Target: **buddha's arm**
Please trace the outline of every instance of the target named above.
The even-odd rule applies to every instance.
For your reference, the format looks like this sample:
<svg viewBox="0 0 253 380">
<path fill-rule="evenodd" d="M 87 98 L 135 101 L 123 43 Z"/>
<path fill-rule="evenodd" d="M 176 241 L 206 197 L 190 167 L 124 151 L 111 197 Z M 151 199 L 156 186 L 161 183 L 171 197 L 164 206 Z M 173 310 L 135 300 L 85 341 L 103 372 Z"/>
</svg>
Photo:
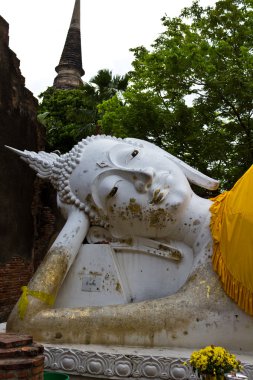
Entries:
<svg viewBox="0 0 253 380">
<path fill-rule="evenodd" d="M 113 305 L 97 307 L 46 309 L 40 311 L 32 317 L 23 332 L 29 333 L 38 341 L 56 343 L 92 344 L 119 345 L 123 344 L 134 345 L 152 345 L 156 340 L 165 346 L 178 342 L 172 337 L 177 335 L 182 340 L 190 345 L 192 337 L 190 331 L 198 331 L 199 325 L 198 321 L 207 319 L 214 304 L 217 311 L 227 310 L 230 314 L 231 303 L 228 299 L 224 299 L 223 293 L 216 276 L 208 264 L 207 268 L 201 268 L 192 275 L 183 288 L 179 292 L 168 297 L 135 303 L 120 305 Z M 184 336 L 186 329 L 190 334 Z"/>
<path fill-rule="evenodd" d="M 19 307 L 20 300 L 14 308 L 8 320 L 7 326 L 7 330 L 18 331 L 24 331 L 25 326 L 37 313 L 50 307 L 50 302 L 45 302 L 45 298 L 47 300 L 53 301 L 57 295 L 59 289 L 72 263 L 76 256 L 89 228 L 89 222 L 87 217 L 84 212 L 81 211 L 73 206 L 69 206 L 67 220 L 63 228 L 31 280 L 28 285 L 27 296 L 28 304 L 25 311 L 25 315 L 21 318 Z M 28 295 L 34 291 L 34 295 Z M 44 297 L 44 302 L 40 299 Z M 23 302 L 25 297 L 23 296 Z"/>
</svg>

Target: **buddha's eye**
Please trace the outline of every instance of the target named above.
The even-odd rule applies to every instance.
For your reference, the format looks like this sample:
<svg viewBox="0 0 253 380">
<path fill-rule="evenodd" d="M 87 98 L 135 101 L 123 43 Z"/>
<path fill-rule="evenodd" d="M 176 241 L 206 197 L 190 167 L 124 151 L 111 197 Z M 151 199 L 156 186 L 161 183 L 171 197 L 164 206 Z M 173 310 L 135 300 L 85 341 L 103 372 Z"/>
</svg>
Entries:
<svg viewBox="0 0 253 380">
<path fill-rule="evenodd" d="M 131 155 L 133 158 L 137 156 L 139 152 L 138 150 L 134 150 L 131 154 Z"/>
<path fill-rule="evenodd" d="M 116 187 L 115 185 L 111 190 L 107 196 L 107 198 L 111 198 L 117 193 L 118 189 L 117 185 Z"/>
</svg>

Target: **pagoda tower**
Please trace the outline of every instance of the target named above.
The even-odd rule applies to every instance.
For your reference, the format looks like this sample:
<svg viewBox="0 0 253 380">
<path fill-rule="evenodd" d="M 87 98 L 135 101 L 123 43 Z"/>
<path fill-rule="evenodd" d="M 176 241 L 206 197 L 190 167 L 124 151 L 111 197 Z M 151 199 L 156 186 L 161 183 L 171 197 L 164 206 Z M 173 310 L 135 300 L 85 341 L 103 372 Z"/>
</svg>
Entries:
<svg viewBox="0 0 253 380">
<path fill-rule="evenodd" d="M 84 83 L 81 78 L 85 73 L 82 67 L 81 41 L 80 22 L 80 0 L 75 0 L 75 4 L 70 25 L 60 60 L 59 65 L 55 69 L 58 74 L 55 78 L 53 86 L 59 89 L 74 89 L 78 87 Z"/>
</svg>

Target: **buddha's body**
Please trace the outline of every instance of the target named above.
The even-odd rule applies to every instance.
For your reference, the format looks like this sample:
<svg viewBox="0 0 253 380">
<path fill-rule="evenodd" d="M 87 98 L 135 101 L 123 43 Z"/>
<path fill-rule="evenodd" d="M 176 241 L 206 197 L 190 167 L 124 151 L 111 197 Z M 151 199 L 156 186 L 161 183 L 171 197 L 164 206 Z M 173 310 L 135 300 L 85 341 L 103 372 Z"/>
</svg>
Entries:
<svg viewBox="0 0 253 380">
<path fill-rule="evenodd" d="M 153 145 L 145 142 L 113 139 L 109 137 L 97 137 L 81 143 L 73 149 L 71 154 L 59 158 L 54 155 L 41 158 L 39 164 L 35 164 L 36 158 L 27 152 L 22 155 L 40 175 L 49 178 L 58 191 L 59 205 L 67 220 L 66 224 L 48 253 L 44 261 L 28 285 L 28 289 L 56 296 L 67 273 L 78 253 L 85 252 L 83 241 L 86 236 L 91 236 L 96 225 L 107 242 L 120 242 L 122 253 L 141 244 L 148 253 L 151 245 L 156 255 L 175 257 L 181 270 L 182 281 L 165 297 L 133 303 L 102 306 L 89 306 L 80 304 L 77 308 L 52 308 L 34 296 L 28 296 L 29 303 L 24 318 L 20 318 L 17 306 L 13 310 L 7 325 L 8 331 L 26 332 L 32 334 L 35 339 L 48 342 L 69 343 L 86 343 L 143 346 L 194 347 L 212 343 L 222 345 L 235 350 L 252 351 L 253 331 L 253 318 L 239 309 L 237 305 L 226 296 L 211 265 L 212 247 L 212 238 L 210 232 L 210 200 L 202 199 L 193 193 L 187 179 L 209 189 L 217 187 L 216 181 L 202 175 Z M 167 267 L 175 265 L 173 261 L 166 261 Z M 159 276 L 154 267 L 154 276 Z"/>
</svg>

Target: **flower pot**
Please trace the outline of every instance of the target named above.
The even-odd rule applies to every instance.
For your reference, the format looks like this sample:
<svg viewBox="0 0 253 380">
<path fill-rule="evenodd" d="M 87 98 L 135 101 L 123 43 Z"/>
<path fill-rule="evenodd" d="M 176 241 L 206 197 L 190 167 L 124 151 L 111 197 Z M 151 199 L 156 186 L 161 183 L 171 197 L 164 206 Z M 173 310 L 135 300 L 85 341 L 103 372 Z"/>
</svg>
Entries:
<svg viewBox="0 0 253 380">
<path fill-rule="evenodd" d="M 206 374 L 202 374 L 201 376 L 202 380 L 224 380 L 224 375 L 218 375 Z"/>
</svg>

